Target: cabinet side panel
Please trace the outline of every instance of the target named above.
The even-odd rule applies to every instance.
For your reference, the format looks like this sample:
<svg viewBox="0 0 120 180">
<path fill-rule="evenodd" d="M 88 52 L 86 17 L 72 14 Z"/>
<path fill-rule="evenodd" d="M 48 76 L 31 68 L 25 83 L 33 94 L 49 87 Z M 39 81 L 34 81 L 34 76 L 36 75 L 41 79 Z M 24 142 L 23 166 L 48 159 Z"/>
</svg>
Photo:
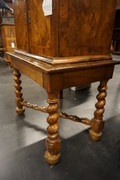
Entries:
<svg viewBox="0 0 120 180">
<path fill-rule="evenodd" d="M 27 14 L 27 1 L 25 0 L 15 0 L 14 3 L 14 10 L 15 20 L 16 36 L 17 45 L 17 49 L 21 50 L 29 52 L 28 51 L 28 29 Z"/>
<path fill-rule="evenodd" d="M 94 55 L 98 55 L 109 54 L 111 41 L 112 37 L 114 21 L 115 10 L 116 6 L 116 0 L 64 0 L 60 0 L 59 23 L 59 56 L 75 56 Z"/>
<path fill-rule="evenodd" d="M 29 24 L 29 32 L 30 48 L 30 52 L 34 54 L 46 56 L 54 56 L 54 46 L 53 37 L 51 37 L 51 16 L 44 16 L 43 10 L 42 7 L 43 0 L 29 0 L 29 6 L 30 14 L 31 18 Z"/>
</svg>

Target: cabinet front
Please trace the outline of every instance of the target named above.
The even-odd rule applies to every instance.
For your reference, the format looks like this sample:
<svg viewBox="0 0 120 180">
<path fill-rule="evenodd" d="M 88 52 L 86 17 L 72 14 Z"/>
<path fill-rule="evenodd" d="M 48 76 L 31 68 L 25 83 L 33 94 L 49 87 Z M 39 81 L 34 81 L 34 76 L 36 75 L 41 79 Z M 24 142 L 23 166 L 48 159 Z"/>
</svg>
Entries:
<svg viewBox="0 0 120 180">
<path fill-rule="evenodd" d="M 114 0 L 82 0 L 60 0 L 60 7 L 59 18 L 60 16 L 59 25 L 59 55 L 62 56 L 77 56 L 104 54 L 108 54 L 109 52 L 111 42 L 113 27 L 115 10 L 116 6 L 116 1 Z"/>
<path fill-rule="evenodd" d="M 14 2 L 14 6 L 15 22 L 16 33 L 17 45 L 17 49 L 25 51 L 29 52 L 27 51 L 29 51 L 28 38 L 28 21 L 27 10 L 27 6 L 28 0 L 15 0 Z"/>
<path fill-rule="evenodd" d="M 29 38 L 30 52 L 34 54 L 42 55 L 53 56 L 54 52 L 52 40 L 51 33 L 51 16 L 44 16 L 43 10 L 42 7 L 43 0 L 29 0 L 29 8 L 28 12 L 29 14 L 28 18 L 29 26 Z"/>
</svg>

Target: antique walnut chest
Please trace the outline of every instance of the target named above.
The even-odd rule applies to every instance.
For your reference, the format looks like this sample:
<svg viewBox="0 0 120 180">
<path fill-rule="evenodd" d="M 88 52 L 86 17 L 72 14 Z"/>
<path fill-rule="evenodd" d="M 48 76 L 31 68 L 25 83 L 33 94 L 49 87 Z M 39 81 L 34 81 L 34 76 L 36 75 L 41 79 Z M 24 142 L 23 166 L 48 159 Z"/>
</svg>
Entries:
<svg viewBox="0 0 120 180">
<path fill-rule="evenodd" d="M 14 4 L 15 14 L 16 31 L 17 43 L 17 48 L 20 50 L 50 58 L 45 60 L 51 63 L 60 63 L 62 59 L 64 63 L 65 62 L 70 62 L 72 61 L 70 57 L 75 57 L 74 61 L 79 61 L 98 59 L 109 59 L 109 51 L 111 42 L 111 38 L 113 29 L 115 9 L 116 5 L 115 0 L 93 0 L 52 0 L 52 15 L 48 16 L 44 16 L 42 5 L 44 0 L 15 0 Z M 65 57 L 69 57 L 66 59 Z"/>
<path fill-rule="evenodd" d="M 46 149 L 45 156 L 46 161 L 51 165 L 53 165 L 59 162 L 61 155 L 61 141 L 59 135 L 59 117 L 86 124 L 91 127 L 89 132 L 90 138 L 94 141 L 98 141 L 102 136 L 102 132 L 104 125 L 103 115 L 105 110 L 104 107 L 106 103 L 105 98 L 107 95 L 107 81 L 113 77 L 114 66 L 120 63 L 111 59 L 110 52 L 110 48 L 114 23 L 116 5 L 117 1 L 115 0 L 39 0 L 15 0 L 14 5 L 15 23 L 16 29 L 17 49 L 12 53 L 8 53 L 11 58 L 11 62 L 14 72 L 15 89 L 16 99 L 16 111 L 19 115 L 23 114 L 26 107 L 48 113 L 47 122 L 48 122 L 47 135 L 45 142 Z M 95 82 L 100 81 L 98 89 L 97 102 L 95 106 L 96 108 L 92 119 L 82 118 L 75 115 L 69 115 L 59 111 L 59 103 L 60 105 L 59 96 L 60 90 L 71 87 L 83 85 Z M 23 99 L 21 80 L 20 81 L 21 72 L 23 73 L 36 82 L 46 90 L 48 97 L 47 102 L 49 107 L 42 107 L 35 104 L 31 104 Z M 47 11 L 49 9 L 50 14 L 46 13 L 44 3 L 49 2 L 52 6 L 46 6 Z"/>
</svg>

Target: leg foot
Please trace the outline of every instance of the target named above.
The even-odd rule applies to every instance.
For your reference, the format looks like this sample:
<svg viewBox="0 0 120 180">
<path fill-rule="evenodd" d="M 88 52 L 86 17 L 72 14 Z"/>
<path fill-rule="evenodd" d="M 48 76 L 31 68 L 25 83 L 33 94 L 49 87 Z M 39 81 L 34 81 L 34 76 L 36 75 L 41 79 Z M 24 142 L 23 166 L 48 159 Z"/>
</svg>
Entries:
<svg viewBox="0 0 120 180">
<path fill-rule="evenodd" d="M 102 136 L 102 132 L 98 133 L 94 132 L 96 131 L 90 130 L 89 133 L 90 139 L 94 141 L 99 141 L 100 140 Z"/>
<path fill-rule="evenodd" d="M 61 153 L 60 153 L 56 155 L 51 155 L 47 150 L 45 153 L 45 158 L 48 163 L 48 164 L 53 165 L 57 164 L 60 160 L 61 156 Z"/>
<path fill-rule="evenodd" d="M 16 113 L 19 115 L 23 115 L 23 114 L 25 110 L 26 109 L 22 107 L 21 109 L 17 107 L 16 108 Z"/>
<path fill-rule="evenodd" d="M 96 106 L 96 110 L 94 114 L 94 119 L 91 120 L 91 130 L 89 132 L 90 139 L 94 141 L 99 141 L 101 139 L 102 135 L 102 131 L 104 126 L 103 115 L 105 110 L 104 107 L 106 103 L 105 98 L 107 95 L 107 91 L 106 93 L 107 87 L 107 81 L 104 81 L 100 82 L 100 84 L 98 88 L 99 94 L 97 96 L 98 103 L 97 101 Z"/>
</svg>

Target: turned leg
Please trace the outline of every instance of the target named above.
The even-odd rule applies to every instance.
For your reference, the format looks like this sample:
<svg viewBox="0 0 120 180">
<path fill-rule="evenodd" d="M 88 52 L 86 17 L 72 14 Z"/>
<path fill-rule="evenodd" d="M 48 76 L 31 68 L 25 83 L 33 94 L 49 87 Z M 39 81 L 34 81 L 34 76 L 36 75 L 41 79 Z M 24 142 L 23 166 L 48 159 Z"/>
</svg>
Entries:
<svg viewBox="0 0 120 180">
<path fill-rule="evenodd" d="M 16 101 L 16 112 L 20 115 L 22 115 L 23 114 L 25 109 L 24 108 L 22 104 L 21 104 L 23 101 L 22 95 L 24 94 L 21 93 L 22 87 L 20 86 L 21 84 L 21 80 L 20 79 L 21 75 L 19 71 L 18 70 L 14 68 L 14 74 L 13 72 L 14 76 L 15 87 Z"/>
<path fill-rule="evenodd" d="M 99 93 L 96 98 L 97 98 L 98 102 L 96 104 L 96 110 L 94 114 L 94 118 L 91 121 L 91 130 L 89 132 L 90 137 L 93 141 L 97 141 L 100 140 L 100 139 L 102 135 L 102 131 L 104 126 L 103 115 L 105 110 L 104 107 L 106 103 L 105 98 L 107 95 L 107 91 L 106 93 L 107 87 L 107 81 L 103 81 L 101 82 L 100 83 L 100 84 L 98 88 Z"/>
<path fill-rule="evenodd" d="M 45 158 L 47 162 L 51 165 L 54 165 L 59 162 L 61 155 L 61 140 L 60 140 L 58 131 L 59 125 L 58 121 L 59 117 L 59 111 L 58 113 L 59 103 L 59 93 L 48 93 L 48 99 L 47 101 L 49 105 L 47 109 L 47 111 L 49 114 L 48 119 L 47 117 L 47 121 L 49 125 L 47 129 L 47 137 L 45 142 L 46 148 L 47 149 L 45 153 Z"/>
</svg>

